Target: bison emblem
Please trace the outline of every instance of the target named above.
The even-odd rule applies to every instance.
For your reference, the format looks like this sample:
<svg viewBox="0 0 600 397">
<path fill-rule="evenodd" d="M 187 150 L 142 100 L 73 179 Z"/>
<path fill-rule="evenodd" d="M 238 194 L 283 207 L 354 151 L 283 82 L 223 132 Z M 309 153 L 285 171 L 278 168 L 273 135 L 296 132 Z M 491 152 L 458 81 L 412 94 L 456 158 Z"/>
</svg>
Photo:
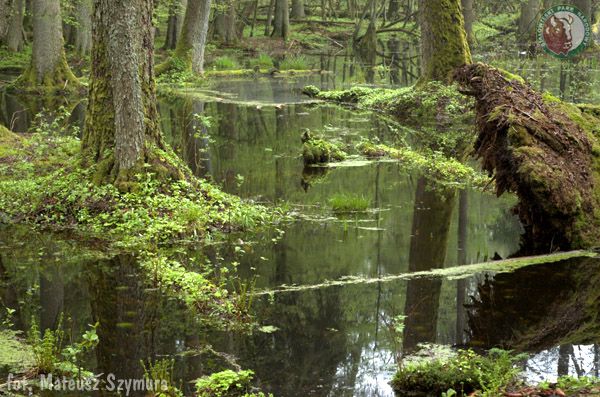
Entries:
<svg viewBox="0 0 600 397">
<path fill-rule="evenodd" d="M 549 50 L 559 55 L 567 55 L 573 48 L 572 26 L 574 21 L 573 17 L 570 14 L 565 17 L 558 17 L 554 14 L 545 22 L 543 34 L 544 40 Z"/>
</svg>

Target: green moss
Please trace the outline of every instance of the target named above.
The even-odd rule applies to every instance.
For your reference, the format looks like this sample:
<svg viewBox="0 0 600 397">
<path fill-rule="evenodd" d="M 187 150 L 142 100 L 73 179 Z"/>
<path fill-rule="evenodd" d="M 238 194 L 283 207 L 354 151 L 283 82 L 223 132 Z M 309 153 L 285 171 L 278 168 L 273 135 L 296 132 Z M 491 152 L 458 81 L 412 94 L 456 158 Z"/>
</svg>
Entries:
<svg viewBox="0 0 600 397">
<path fill-rule="evenodd" d="M 516 74 L 514 74 L 505 70 L 501 69 L 499 69 L 503 76 L 504 77 L 508 80 L 511 81 L 515 81 L 520 83 L 525 84 L 525 79 L 522 77 Z"/>
<path fill-rule="evenodd" d="M 521 370 L 515 365 L 527 358 L 523 355 L 514 356 L 509 352 L 496 349 L 490 351 L 487 356 L 480 355 L 471 350 L 460 350 L 456 352 L 438 349 L 438 351 L 422 353 L 418 356 L 408 358 L 403 361 L 399 370 L 392 381 L 392 385 L 397 392 L 402 394 L 409 393 L 413 395 L 441 395 L 451 389 L 460 395 L 468 395 L 472 393 L 483 393 L 483 395 L 499 395 L 518 382 Z"/>
<path fill-rule="evenodd" d="M 305 132 L 303 140 L 303 149 L 302 156 L 306 165 L 321 164 L 332 162 L 341 161 L 347 158 L 347 155 L 339 145 L 335 143 L 329 142 L 319 138 L 312 137 L 309 132 Z"/>
<path fill-rule="evenodd" d="M 357 145 L 357 150 L 363 155 L 369 158 L 373 158 L 388 157 L 399 161 L 404 167 L 410 171 L 415 171 L 431 180 L 433 182 L 440 185 L 460 187 L 470 186 L 481 187 L 489 185 L 490 180 L 486 175 L 455 158 L 449 157 L 437 152 L 429 151 L 418 152 L 409 148 L 394 148 L 381 144 L 374 144 L 365 140 Z"/>
<path fill-rule="evenodd" d="M 0 330 L 0 369 L 13 373 L 22 374 L 32 369 L 35 363 L 34 356 L 32 348 L 23 341 L 16 332 L 4 329 L 6 330 Z"/>
<path fill-rule="evenodd" d="M 460 5 L 456 0 L 439 0 L 427 4 L 427 12 L 422 14 L 421 27 L 421 37 L 423 57 L 425 61 L 422 67 L 420 83 L 431 81 L 438 81 L 446 83 L 451 81 L 454 70 L 461 66 L 471 63 L 471 55 L 464 26 L 464 20 Z"/>
<path fill-rule="evenodd" d="M 408 124 L 421 126 L 426 125 L 434 125 L 438 128 L 452 126 L 458 129 L 470 124 L 474 121 L 474 115 L 472 111 L 473 101 L 459 92 L 457 85 L 448 85 L 437 82 L 430 82 L 419 86 L 396 89 L 376 89 L 358 86 L 347 90 L 327 91 L 322 91 L 313 86 L 306 86 L 302 92 L 311 97 L 328 101 L 353 104 L 361 108 L 384 112 L 393 116 L 398 120 Z"/>
</svg>

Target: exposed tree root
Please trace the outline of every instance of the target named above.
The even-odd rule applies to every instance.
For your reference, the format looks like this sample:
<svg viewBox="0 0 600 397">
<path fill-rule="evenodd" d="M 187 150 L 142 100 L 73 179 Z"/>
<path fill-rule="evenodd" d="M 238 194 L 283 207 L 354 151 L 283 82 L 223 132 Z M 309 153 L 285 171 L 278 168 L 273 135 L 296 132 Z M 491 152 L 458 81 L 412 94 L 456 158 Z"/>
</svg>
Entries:
<svg viewBox="0 0 600 397">
<path fill-rule="evenodd" d="M 474 96 L 476 100 L 477 122 L 479 133 L 475 146 L 477 156 L 482 159 L 483 168 L 495 177 L 498 196 L 506 191 L 515 192 L 520 199 L 516 210 L 525 229 L 523 240 L 523 253 L 543 253 L 559 249 L 565 250 L 598 246 L 600 241 L 600 206 L 598 198 L 599 154 L 597 136 L 600 125 L 596 108 L 563 103 L 550 95 L 537 93 L 520 78 L 483 64 L 472 64 L 459 69 L 455 76 L 465 94 Z"/>
</svg>

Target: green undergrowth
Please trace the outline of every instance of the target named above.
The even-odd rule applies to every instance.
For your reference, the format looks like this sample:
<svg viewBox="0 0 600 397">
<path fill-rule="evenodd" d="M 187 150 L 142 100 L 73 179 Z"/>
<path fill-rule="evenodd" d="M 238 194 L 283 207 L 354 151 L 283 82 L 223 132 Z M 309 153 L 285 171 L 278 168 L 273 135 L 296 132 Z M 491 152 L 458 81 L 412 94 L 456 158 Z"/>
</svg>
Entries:
<svg viewBox="0 0 600 397">
<path fill-rule="evenodd" d="M 490 178 L 481 172 L 455 158 L 447 156 L 439 152 L 428 150 L 416 151 L 409 148 L 393 148 L 383 144 L 375 144 L 365 140 L 357 145 L 357 149 L 359 153 L 368 158 L 381 158 L 385 157 L 397 160 L 408 169 L 415 171 L 436 183 L 441 185 L 462 187 L 469 186 L 482 188 L 490 184 Z"/>
<path fill-rule="evenodd" d="M 370 88 L 357 86 L 347 90 L 323 91 L 314 86 L 308 86 L 304 88 L 304 93 L 315 98 L 329 101 L 352 104 L 362 108 L 380 111 L 392 115 L 399 121 L 419 126 L 425 123 L 433 123 L 439 127 L 453 125 L 466 125 L 475 119 L 472 111 L 473 101 L 459 92 L 457 85 L 446 85 L 439 82 L 429 82 L 421 86 L 406 87 L 397 89 Z"/>
<path fill-rule="evenodd" d="M 392 382 L 395 391 L 402 395 L 429 395 L 456 394 L 462 396 L 475 394 L 486 396 L 498 396 L 521 382 L 521 370 L 517 365 L 528 357 L 524 355 L 515 355 L 510 352 L 496 349 L 489 351 L 487 355 L 480 355 L 471 350 L 462 350 L 454 351 L 428 347 L 413 356 L 408 357 L 403 361 Z"/>
<path fill-rule="evenodd" d="M 489 397 L 513 395 L 518 396 L 536 396 L 595 395 L 600 393 L 600 379 L 589 376 L 576 377 L 568 376 L 561 376 L 555 381 L 546 381 L 536 384 L 530 384 L 525 379 L 523 363 L 528 359 L 529 355 L 498 349 L 492 349 L 484 353 L 477 353 L 472 350 L 453 350 L 447 346 L 433 345 L 422 345 L 416 353 L 403 359 L 399 369 L 392 381 L 392 386 L 398 395 L 425 396 L 476 396 Z"/>
<path fill-rule="evenodd" d="M 140 171 L 131 191 L 124 192 L 109 184 L 93 183 L 94 167 L 87 169 L 81 167 L 80 140 L 70 135 L 61 135 L 61 131 L 41 132 L 19 136 L 0 128 L 0 222 L 25 225 L 38 229 L 53 231 L 69 231 L 85 243 L 93 244 L 109 254 L 130 253 L 136 256 L 147 277 L 147 281 L 163 287 L 165 291 L 195 309 L 214 326 L 233 327 L 248 320 L 249 304 L 242 295 L 226 288 L 227 280 L 216 280 L 204 265 L 186 266 L 180 254 L 184 249 L 216 241 L 232 232 L 256 232 L 269 229 L 286 217 L 282 209 L 268 208 L 226 193 L 205 180 L 173 181 L 163 179 L 150 172 Z"/>
<path fill-rule="evenodd" d="M 0 72 L 21 72 L 29 66 L 31 57 L 31 46 L 27 45 L 23 51 L 16 52 L 12 52 L 8 50 L 5 46 L 0 46 Z"/>
<path fill-rule="evenodd" d="M 9 138 L 0 140 L 0 190 L 4 193 L 0 198 L 0 212 L 13 221 L 54 230 L 68 229 L 108 241 L 113 247 L 138 249 L 150 245 L 165 245 L 190 241 L 201 241 L 214 232 L 251 229 L 274 222 L 280 213 L 227 194 L 205 180 L 167 182 L 161 181 L 151 172 L 136 174 L 137 182 L 134 191 L 123 193 L 111 185 L 98 185 L 93 183 L 94 168 L 84 169 L 79 166 L 80 144 L 78 138 L 37 134 L 19 139 L 16 146 L 12 133 Z"/>
<path fill-rule="evenodd" d="M 195 384 L 198 397 L 273 397 L 273 394 L 266 394 L 262 392 L 252 390 L 252 380 L 254 377 L 254 372 L 249 370 L 242 370 L 238 371 L 228 370 L 214 373 L 210 375 L 197 379 Z"/>
<path fill-rule="evenodd" d="M 34 353 L 30 345 L 26 344 L 25 341 L 20 334 L 9 329 L 2 329 L 0 332 L 0 371 L 3 371 L 11 373 L 23 373 L 33 367 L 35 362 L 34 357 Z"/>
</svg>

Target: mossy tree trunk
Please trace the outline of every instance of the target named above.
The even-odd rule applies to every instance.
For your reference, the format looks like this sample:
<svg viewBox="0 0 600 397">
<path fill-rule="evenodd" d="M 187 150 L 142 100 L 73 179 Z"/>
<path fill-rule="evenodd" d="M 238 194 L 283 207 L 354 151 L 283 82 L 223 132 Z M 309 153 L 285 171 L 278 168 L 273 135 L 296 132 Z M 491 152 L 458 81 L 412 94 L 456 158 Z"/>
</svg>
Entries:
<svg viewBox="0 0 600 397">
<path fill-rule="evenodd" d="M 157 73 L 160 74 L 177 67 L 181 67 L 181 65 L 177 65 L 174 61 L 182 62 L 185 68 L 191 68 L 196 74 L 203 74 L 204 70 L 204 55 L 207 38 L 211 4 L 211 0 L 196 0 L 187 2 L 184 20 L 180 39 L 177 44 L 175 53 L 173 59 L 167 61 L 157 67 Z"/>
<path fill-rule="evenodd" d="M 460 0 L 419 0 L 421 35 L 421 81 L 429 81 L 433 80 L 450 82 L 453 71 L 459 67 L 471 63 L 471 56 L 464 25 L 464 20 L 461 8 Z"/>
<path fill-rule="evenodd" d="M 63 45 L 62 24 L 60 9 L 60 0 L 32 0 L 33 14 L 33 38 L 32 59 L 29 67 L 19 79 L 17 83 L 27 88 L 40 88 L 48 90 L 62 90 L 75 88 L 80 84 L 67 64 Z"/>
<path fill-rule="evenodd" d="M 475 147 L 477 155 L 482 159 L 483 169 L 494 175 L 498 196 L 507 191 L 516 193 L 520 199 L 516 211 L 524 228 L 522 254 L 540 254 L 554 251 L 596 247 L 600 245 L 600 145 L 597 134 L 600 123 L 600 108 L 567 104 L 547 94 L 542 95 L 534 91 L 520 79 L 483 64 L 473 64 L 460 69 L 456 76 L 466 93 L 476 98 L 479 135 Z"/>
<path fill-rule="evenodd" d="M 285 40 L 287 40 L 289 36 L 289 0 L 276 0 L 275 5 L 275 9 L 274 28 L 272 33 L 272 37 L 282 38 Z"/>
<path fill-rule="evenodd" d="M 127 190 L 135 174 L 144 170 L 144 166 L 149 164 L 157 174 L 179 177 L 181 173 L 177 168 L 162 164 L 160 152 L 167 150 L 160 131 L 156 106 L 153 57 L 153 29 L 152 22 L 153 0 L 133 0 L 125 4 L 118 0 L 94 0 L 92 66 L 88 110 L 82 143 L 85 166 L 95 166 L 95 181 L 99 183 L 114 183 L 123 190 Z"/>
</svg>

